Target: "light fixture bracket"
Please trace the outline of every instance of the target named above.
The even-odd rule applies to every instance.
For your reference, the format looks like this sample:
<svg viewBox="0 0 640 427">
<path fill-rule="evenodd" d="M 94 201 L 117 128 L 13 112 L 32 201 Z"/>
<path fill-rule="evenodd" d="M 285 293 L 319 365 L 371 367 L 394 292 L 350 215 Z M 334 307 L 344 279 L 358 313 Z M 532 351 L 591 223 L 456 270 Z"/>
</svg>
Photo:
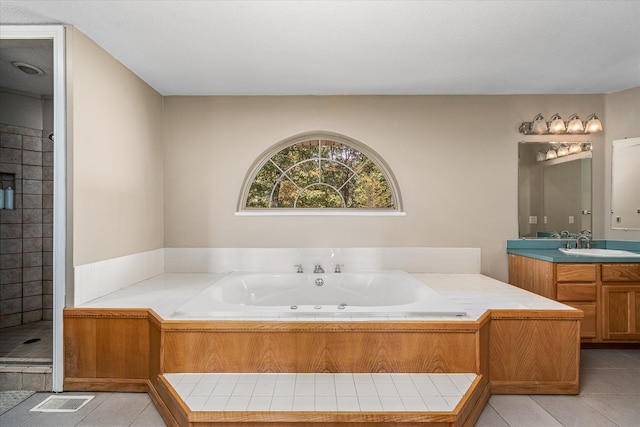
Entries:
<svg viewBox="0 0 640 427">
<path fill-rule="evenodd" d="M 520 134 L 529 135 L 589 135 L 592 133 L 588 132 L 573 133 L 566 131 L 553 133 L 548 131 L 539 133 L 533 132 L 530 131 L 532 122 L 522 122 L 518 130 Z"/>
</svg>

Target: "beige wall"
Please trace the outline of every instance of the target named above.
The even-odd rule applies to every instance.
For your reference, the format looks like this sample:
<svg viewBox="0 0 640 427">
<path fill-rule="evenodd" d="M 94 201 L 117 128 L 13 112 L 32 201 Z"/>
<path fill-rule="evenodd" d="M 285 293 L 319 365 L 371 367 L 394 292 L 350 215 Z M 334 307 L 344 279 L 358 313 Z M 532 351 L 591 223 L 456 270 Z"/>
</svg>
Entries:
<svg viewBox="0 0 640 427">
<path fill-rule="evenodd" d="M 611 153 L 612 141 L 632 137 L 640 137 L 640 87 L 635 88 L 606 95 L 605 100 L 605 121 L 606 125 L 605 134 L 605 160 L 604 185 L 605 193 L 604 197 L 605 203 L 605 214 L 603 220 L 607 239 L 633 240 L 640 240 L 640 231 L 636 230 L 627 231 L 611 229 L 610 224 L 611 194 Z"/>
<path fill-rule="evenodd" d="M 567 116 L 574 112 L 585 115 L 604 111 L 603 95 L 577 96 L 392 96 L 304 97 L 166 97 L 164 101 L 165 183 L 165 247 L 368 247 L 379 246 L 480 247 L 482 251 L 482 273 L 507 281 L 506 239 L 517 238 L 517 142 L 526 138 L 517 132 L 518 124 L 540 112 L 548 117 L 558 111 Z M 270 146 L 290 136 L 312 130 L 325 130 L 343 134 L 363 142 L 382 156 L 395 174 L 402 192 L 407 217 L 235 217 L 234 212 L 245 174 L 257 156 Z M 601 134 L 588 137 L 599 145 L 594 154 L 594 175 L 601 180 L 604 161 L 595 159 L 602 154 Z M 603 211 L 601 198 L 594 200 L 594 210 Z"/>
<path fill-rule="evenodd" d="M 517 141 L 545 139 L 518 134 L 517 125 L 541 111 L 547 118 L 556 111 L 566 116 L 575 111 L 584 116 L 592 112 L 602 114 L 607 132 L 588 137 L 594 144 L 594 237 L 614 237 L 608 226 L 608 177 L 611 139 L 639 135 L 640 88 L 608 95 L 502 96 L 204 97 L 162 97 L 76 29 L 68 29 L 70 225 L 74 266 L 164 247 L 358 247 L 387 246 L 481 247 L 483 273 L 501 280 L 507 280 L 506 239 L 517 238 Z M 315 129 L 341 133 L 367 144 L 384 158 L 398 178 L 407 217 L 235 217 L 234 212 L 244 176 L 256 157 L 270 146 L 290 136 Z"/>
<path fill-rule="evenodd" d="M 68 141 L 69 215 L 71 239 L 74 266 L 155 249 L 163 247 L 163 167 L 161 122 L 162 118 L 162 96 L 155 91 L 78 30 L 73 28 L 67 28 Z"/>
</svg>

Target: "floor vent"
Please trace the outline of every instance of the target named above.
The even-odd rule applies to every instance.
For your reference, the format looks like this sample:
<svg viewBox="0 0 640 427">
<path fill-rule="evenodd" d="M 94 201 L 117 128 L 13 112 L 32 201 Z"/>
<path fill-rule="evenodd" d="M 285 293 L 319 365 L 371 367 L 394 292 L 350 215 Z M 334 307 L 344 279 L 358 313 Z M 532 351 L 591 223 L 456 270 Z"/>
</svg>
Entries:
<svg viewBox="0 0 640 427">
<path fill-rule="evenodd" d="M 94 396 L 54 396 L 50 396 L 38 405 L 30 410 L 34 412 L 76 412 L 94 398 Z"/>
</svg>

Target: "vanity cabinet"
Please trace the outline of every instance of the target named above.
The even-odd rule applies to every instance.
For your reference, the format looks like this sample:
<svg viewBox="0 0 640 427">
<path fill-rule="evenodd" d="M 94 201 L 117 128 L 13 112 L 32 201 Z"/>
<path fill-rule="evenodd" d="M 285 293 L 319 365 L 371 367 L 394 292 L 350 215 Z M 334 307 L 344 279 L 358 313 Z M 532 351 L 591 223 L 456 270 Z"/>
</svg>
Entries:
<svg viewBox="0 0 640 427">
<path fill-rule="evenodd" d="M 581 342 L 640 342 L 640 263 L 555 263 L 517 255 L 509 254 L 509 280 L 511 284 L 581 310 L 585 313 L 581 324 Z"/>
<path fill-rule="evenodd" d="M 602 311 L 603 321 L 602 338 L 606 341 L 615 341 L 640 340 L 640 263 L 630 264 L 602 264 Z"/>
<path fill-rule="evenodd" d="M 552 264 L 555 268 L 555 280 L 552 286 L 555 285 L 556 291 L 556 300 L 565 304 L 584 311 L 584 317 L 581 323 L 581 339 L 593 339 L 597 337 L 597 264 Z"/>
</svg>

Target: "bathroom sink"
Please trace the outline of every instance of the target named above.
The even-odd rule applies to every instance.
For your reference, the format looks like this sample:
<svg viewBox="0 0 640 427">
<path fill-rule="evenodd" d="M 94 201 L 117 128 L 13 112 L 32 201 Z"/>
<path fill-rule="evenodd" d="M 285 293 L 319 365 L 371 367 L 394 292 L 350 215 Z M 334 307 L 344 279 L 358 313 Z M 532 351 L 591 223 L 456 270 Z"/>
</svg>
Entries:
<svg viewBox="0 0 640 427">
<path fill-rule="evenodd" d="M 623 250 L 609 249 L 599 249 L 595 248 L 591 249 L 568 249 L 560 248 L 559 250 L 565 254 L 582 256 L 605 257 L 629 257 L 640 258 L 640 254 Z"/>
</svg>

